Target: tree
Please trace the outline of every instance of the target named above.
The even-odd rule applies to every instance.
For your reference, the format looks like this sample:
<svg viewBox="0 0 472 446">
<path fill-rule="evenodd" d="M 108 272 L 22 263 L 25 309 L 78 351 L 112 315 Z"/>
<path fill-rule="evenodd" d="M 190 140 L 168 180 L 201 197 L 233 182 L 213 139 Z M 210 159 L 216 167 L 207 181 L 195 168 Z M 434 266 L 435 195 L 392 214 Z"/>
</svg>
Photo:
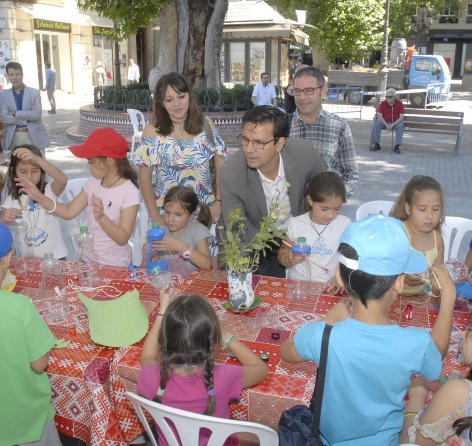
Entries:
<svg viewBox="0 0 472 446">
<path fill-rule="evenodd" d="M 121 33 L 117 38 L 122 38 L 135 34 L 139 28 L 146 25 L 160 13 L 161 41 L 157 66 L 149 73 L 149 84 L 152 91 L 160 75 L 170 71 L 178 71 L 188 78 L 192 85 L 219 88 L 220 84 L 220 59 L 224 19 L 228 6 L 228 0 L 143 0 L 133 2 L 128 0 L 78 0 L 79 7 L 96 11 L 120 25 Z"/>
<path fill-rule="evenodd" d="M 309 0 L 304 3 L 303 8 L 307 10 L 307 23 L 317 27 L 311 31 L 305 30 L 310 36 L 310 41 L 315 42 L 327 55 L 329 59 L 333 61 L 339 56 L 348 60 L 357 58 L 367 55 L 373 50 L 381 48 L 383 37 L 383 30 L 386 4 L 386 0 Z M 389 33 L 390 39 L 407 36 L 412 34 L 410 22 L 421 3 L 416 0 L 397 0 L 390 2 L 390 20 Z M 425 4 L 434 16 L 440 14 L 448 8 L 452 13 L 460 13 L 460 0 L 431 0 Z M 286 10 L 286 13 L 294 13 L 295 9 L 299 9 L 301 3 L 297 0 L 278 0 L 274 3 Z"/>
</svg>

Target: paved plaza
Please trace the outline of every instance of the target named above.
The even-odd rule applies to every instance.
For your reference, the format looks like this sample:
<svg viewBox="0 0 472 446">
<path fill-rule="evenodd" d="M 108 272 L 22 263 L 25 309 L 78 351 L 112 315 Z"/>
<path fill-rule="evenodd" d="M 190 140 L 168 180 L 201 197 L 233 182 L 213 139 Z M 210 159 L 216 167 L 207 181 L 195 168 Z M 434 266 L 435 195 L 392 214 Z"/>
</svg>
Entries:
<svg viewBox="0 0 472 446">
<path fill-rule="evenodd" d="M 364 106 L 359 120 L 359 114 L 352 115 L 348 114 L 344 115 L 351 127 L 355 141 L 359 165 L 359 180 L 355 191 L 341 212 L 354 220 L 357 207 L 362 203 L 373 200 L 394 200 L 403 186 L 412 175 L 420 174 L 433 176 L 440 182 L 443 188 L 446 202 L 446 214 L 472 219 L 472 130 L 472 92 L 463 92 L 456 83 L 452 100 L 447 105 L 448 111 L 463 111 L 465 115 L 465 126 L 459 156 L 454 153 L 455 138 L 447 135 L 435 135 L 405 132 L 401 155 L 397 155 L 392 152 L 389 132 L 383 132 L 381 142 L 382 150 L 375 152 L 369 151 L 370 139 L 370 127 L 375 110 L 374 101 Z M 47 150 L 47 158 L 65 172 L 69 179 L 88 176 L 86 160 L 77 159 L 68 151 L 68 146 L 77 143 L 67 138 L 65 131 L 79 122 L 79 107 L 93 102 L 93 96 L 84 96 L 68 95 L 60 91 L 56 93 L 58 108 L 57 115 L 47 115 L 47 98 L 43 92 L 43 120 L 51 140 L 51 146 Z M 460 252 L 465 256 L 467 245 L 465 240 Z M 229 147 L 235 147 L 236 141 L 226 141 Z"/>
</svg>

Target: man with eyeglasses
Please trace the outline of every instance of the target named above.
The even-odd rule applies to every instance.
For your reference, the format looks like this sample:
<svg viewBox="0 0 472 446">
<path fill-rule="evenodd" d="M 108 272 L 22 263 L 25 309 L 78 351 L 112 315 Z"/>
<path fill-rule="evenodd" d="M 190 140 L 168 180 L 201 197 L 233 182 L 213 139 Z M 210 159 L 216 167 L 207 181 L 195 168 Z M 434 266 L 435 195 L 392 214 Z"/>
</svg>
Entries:
<svg viewBox="0 0 472 446">
<path fill-rule="evenodd" d="M 358 179 L 358 167 L 354 143 L 351 131 L 347 121 L 322 109 L 322 99 L 328 94 L 324 75 L 320 70 L 314 67 L 306 67 L 297 72 L 294 77 L 292 92 L 294 96 L 297 109 L 293 115 L 291 123 L 290 137 L 308 139 L 312 141 L 314 147 L 324 160 L 329 171 L 334 171 L 341 177 L 346 188 L 347 195 L 351 196 Z"/>
<path fill-rule="evenodd" d="M 377 120 L 374 124 L 373 129 L 373 138 L 374 146 L 371 151 L 377 151 L 381 150 L 380 141 L 381 130 L 385 129 L 395 131 L 396 135 L 396 144 L 394 148 L 394 153 L 400 154 L 400 145 L 402 144 L 402 140 L 404 128 L 404 122 L 403 124 L 405 110 L 402 101 L 396 99 L 396 91 L 393 87 L 386 90 L 386 99 L 380 104 L 377 116 Z"/>
<path fill-rule="evenodd" d="M 282 207 L 278 217 L 277 229 L 285 229 L 292 216 L 298 216 L 306 212 L 304 205 L 304 187 L 312 175 L 326 170 L 322 158 L 314 151 L 311 142 L 298 139 L 288 139 L 289 125 L 286 113 L 276 107 L 266 105 L 255 107 L 244 114 L 242 132 L 238 139 L 243 149 L 236 152 L 223 164 L 220 176 L 220 183 L 222 210 L 219 226 L 226 226 L 229 210 L 239 209 L 246 218 L 247 224 L 244 241 L 248 243 L 259 230 L 262 218 L 267 215 L 270 204 L 277 196 Z M 285 268 L 277 262 L 278 246 L 262 257 L 257 273 L 274 277 L 285 277 Z"/>
<path fill-rule="evenodd" d="M 277 100 L 275 88 L 272 84 L 269 83 L 269 74 L 265 72 L 261 74 L 261 80 L 254 88 L 251 98 L 252 103 L 256 106 L 261 105 L 272 105 L 277 106 Z"/>
</svg>

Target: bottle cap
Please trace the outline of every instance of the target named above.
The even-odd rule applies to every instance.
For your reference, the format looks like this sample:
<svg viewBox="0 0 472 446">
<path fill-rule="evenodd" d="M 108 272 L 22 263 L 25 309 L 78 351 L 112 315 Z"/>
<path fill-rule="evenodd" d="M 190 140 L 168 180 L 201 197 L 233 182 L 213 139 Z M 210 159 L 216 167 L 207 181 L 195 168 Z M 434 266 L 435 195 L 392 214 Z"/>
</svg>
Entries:
<svg viewBox="0 0 472 446">
<path fill-rule="evenodd" d="M 298 237 L 297 242 L 300 243 L 306 243 L 306 238 L 304 237 Z"/>
<path fill-rule="evenodd" d="M 88 228 L 87 226 L 83 226 L 81 227 L 80 228 L 80 233 L 83 233 L 88 232 Z"/>
<path fill-rule="evenodd" d="M 17 215 L 16 217 L 15 215 L 15 220 L 23 220 L 23 219 L 22 215 Z"/>
<path fill-rule="evenodd" d="M 45 253 L 44 256 L 45 259 L 52 259 L 54 258 L 53 253 L 49 252 L 47 253 Z"/>
<path fill-rule="evenodd" d="M 157 222 L 153 222 L 151 227 L 154 228 L 159 228 L 162 226 Z"/>
</svg>

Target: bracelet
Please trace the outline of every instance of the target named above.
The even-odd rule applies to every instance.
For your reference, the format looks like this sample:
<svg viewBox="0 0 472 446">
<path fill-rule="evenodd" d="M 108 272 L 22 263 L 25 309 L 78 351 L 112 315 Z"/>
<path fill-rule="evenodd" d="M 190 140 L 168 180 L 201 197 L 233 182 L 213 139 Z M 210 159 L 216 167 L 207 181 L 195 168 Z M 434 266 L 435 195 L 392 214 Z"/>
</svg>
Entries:
<svg viewBox="0 0 472 446">
<path fill-rule="evenodd" d="M 416 416 L 417 414 L 417 412 L 413 412 L 411 411 L 409 412 L 405 412 L 404 416 L 406 417 L 407 416 Z"/>
<path fill-rule="evenodd" d="M 288 262 L 287 264 L 285 260 L 288 256 L 289 258 L 289 253 L 284 253 L 286 254 L 283 254 L 282 258 L 282 262 L 283 266 L 287 267 L 288 266 Z"/>
<path fill-rule="evenodd" d="M 235 335 L 230 335 L 224 343 L 223 346 L 224 349 L 228 350 L 230 345 L 233 341 L 237 339 Z"/>
<path fill-rule="evenodd" d="M 48 213 L 54 213 L 56 209 L 57 205 L 57 201 L 53 201 L 54 203 L 53 209 L 49 211 L 45 209 L 45 212 Z"/>
<path fill-rule="evenodd" d="M 163 317 L 164 315 L 164 313 L 157 312 L 156 316 L 159 316 Z"/>
<path fill-rule="evenodd" d="M 222 200 L 220 199 L 216 199 L 213 201 L 222 203 Z"/>
</svg>

